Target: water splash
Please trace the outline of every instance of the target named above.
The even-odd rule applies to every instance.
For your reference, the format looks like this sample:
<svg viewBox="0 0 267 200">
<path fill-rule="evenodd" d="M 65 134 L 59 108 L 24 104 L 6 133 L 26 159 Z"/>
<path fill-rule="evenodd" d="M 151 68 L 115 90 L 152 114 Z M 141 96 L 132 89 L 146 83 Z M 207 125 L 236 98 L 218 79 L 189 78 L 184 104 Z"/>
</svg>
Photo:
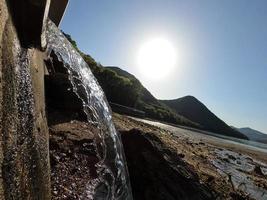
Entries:
<svg viewBox="0 0 267 200">
<path fill-rule="evenodd" d="M 84 111 L 88 119 L 88 122 L 98 128 L 99 133 L 94 135 L 94 143 L 99 161 L 96 166 L 97 168 L 98 178 L 93 180 L 88 181 L 87 189 L 81 198 L 84 199 L 96 199 L 119 200 L 131 200 L 132 198 L 130 184 L 121 141 L 112 121 L 112 115 L 104 93 L 91 71 L 88 65 L 56 26 L 49 20 L 47 31 L 48 53 L 54 52 L 58 58 L 64 65 L 68 72 L 70 81 L 73 87 L 73 91 L 82 102 Z"/>
</svg>

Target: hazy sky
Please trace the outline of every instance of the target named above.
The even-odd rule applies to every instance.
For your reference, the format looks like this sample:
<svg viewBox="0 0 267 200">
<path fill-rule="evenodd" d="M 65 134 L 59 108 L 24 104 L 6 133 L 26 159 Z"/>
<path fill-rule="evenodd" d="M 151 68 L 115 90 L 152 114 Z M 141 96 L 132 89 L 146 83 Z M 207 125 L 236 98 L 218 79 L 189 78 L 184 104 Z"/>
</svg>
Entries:
<svg viewBox="0 0 267 200">
<path fill-rule="evenodd" d="M 239 127 L 251 127 L 267 133 L 267 0 L 261 0 L 160 0 L 71 0 L 61 26 L 64 31 L 72 35 L 81 50 L 89 54 L 103 65 L 117 66 L 135 75 L 152 93 L 156 97 L 162 99 L 173 99 L 187 95 L 193 95 L 201 101 L 214 113 L 229 124 Z M 160 80 L 150 80 L 142 75 L 136 66 L 138 48 L 152 37 L 162 37 L 167 39 L 177 50 L 178 61 L 174 70 L 167 78 Z"/>
</svg>

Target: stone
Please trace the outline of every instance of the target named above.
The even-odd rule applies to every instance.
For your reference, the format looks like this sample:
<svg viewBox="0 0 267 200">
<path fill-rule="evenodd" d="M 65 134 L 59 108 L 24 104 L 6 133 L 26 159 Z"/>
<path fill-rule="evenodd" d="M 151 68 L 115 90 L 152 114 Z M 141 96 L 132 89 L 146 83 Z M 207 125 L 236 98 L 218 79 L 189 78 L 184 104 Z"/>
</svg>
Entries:
<svg viewBox="0 0 267 200">
<path fill-rule="evenodd" d="M 137 129 L 133 129 L 129 131 L 122 131 L 121 136 L 125 152 L 131 183 L 133 195 L 134 199 L 151 200 L 179 200 L 177 199 L 186 200 L 206 200 L 210 199 L 211 200 L 215 199 L 211 191 L 204 185 L 199 182 L 199 178 L 192 168 L 181 159 L 175 152 L 165 151 L 166 147 L 161 142 L 158 138 L 152 136 L 152 134 L 145 134 L 141 131 Z M 164 158 L 168 156 L 168 160 Z"/>
</svg>

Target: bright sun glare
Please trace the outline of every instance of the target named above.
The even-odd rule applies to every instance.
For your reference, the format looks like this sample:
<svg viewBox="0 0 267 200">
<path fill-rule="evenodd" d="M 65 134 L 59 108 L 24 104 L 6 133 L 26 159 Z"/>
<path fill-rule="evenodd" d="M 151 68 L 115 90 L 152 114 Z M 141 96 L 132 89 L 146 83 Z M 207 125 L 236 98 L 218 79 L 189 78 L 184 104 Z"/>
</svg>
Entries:
<svg viewBox="0 0 267 200">
<path fill-rule="evenodd" d="M 138 66 L 141 73 L 148 78 L 153 79 L 160 79 L 165 77 L 171 73 L 175 66 L 176 62 L 176 53 L 175 49 L 171 43 L 167 40 L 162 38 L 157 38 L 148 41 L 142 45 L 138 53 Z"/>
</svg>

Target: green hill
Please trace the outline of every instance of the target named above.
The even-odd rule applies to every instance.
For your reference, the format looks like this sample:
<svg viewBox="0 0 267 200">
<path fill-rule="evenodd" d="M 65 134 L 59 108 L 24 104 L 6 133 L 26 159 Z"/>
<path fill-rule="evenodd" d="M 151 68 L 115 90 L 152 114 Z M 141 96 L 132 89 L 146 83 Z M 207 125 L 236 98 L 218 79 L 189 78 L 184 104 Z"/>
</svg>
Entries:
<svg viewBox="0 0 267 200">
<path fill-rule="evenodd" d="M 239 138 L 244 139 L 248 139 L 247 137 L 236 130 L 233 129 L 220 119 L 214 114 L 202 103 L 199 100 L 192 96 L 186 96 L 181 98 L 173 100 L 162 100 L 161 102 L 165 104 L 175 111 L 176 113 L 185 117 L 192 121 L 193 121 L 201 125 L 202 125 L 203 129 L 206 130 L 217 133 L 225 135 Z"/>
<path fill-rule="evenodd" d="M 112 70 L 115 74 L 126 79 L 130 80 L 130 82 L 133 82 L 133 87 L 138 88 L 136 91 L 138 93 L 133 96 L 137 96 L 135 103 L 132 105 L 123 104 L 121 105 L 132 106 L 140 110 L 143 110 L 146 114 L 147 117 L 167 122 L 172 123 L 200 128 L 198 124 L 193 122 L 178 114 L 173 111 L 154 97 L 141 83 L 136 77 L 126 71 L 123 70 L 117 67 L 112 67 L 108 66 L 110 67 L 104 67 L 108 70 Z M 119 92 L 120 96 L 123 98 L 128 98 L 130 97 L 126 95 L 121 92 Z M 112 97 L 107 96 L 108 99 L 112 99 Z M 116 93 L 118 93 L 117 90 Z"/>
<path fill-rule="evenodd" d="M 109 102 L 115 103 L 121 105 L 138 109 L 144 111 L 147 117 L 154 119 L 171 123 L 200 128 L 198 124 L 193 122 L 189 120 L 184 117 L 177 114 L 165 105 L 158 101 L 141 83 L 136 77 L 129 73 L 117 67 L 105 67 L 98 63 L 89 55 L 85 54 L 78 49 L 76 42 L 72 39 L 70 35 L 66 34 L 65 35 L 67 38 L 79 52 L 87 63 L 104 91 Z"/>
<path fill-rule="evenodd" d="M 89 55 L 85 54 L 78 49 L 75 41 L 67 33 L 66 36 L 73 45 L 80 53 L 89 66 L 104 91 L 109 102 L 115 103 L 121 105 L 138 109 L 144 111 L 147 117 L 165 122 L 197 128 L 215 132 L 234 137 L 247 139 L 247 137 L 235 130 L 231 128 L 206 108 L 203 104 L 193 97 L 190 96 L 174 100 L 161 101 L 155 98 L 141 83 L 135 76 L 123 70 L 118 67 L 110 66 L 105 67 L 98 63 Z"/>
</svg>

